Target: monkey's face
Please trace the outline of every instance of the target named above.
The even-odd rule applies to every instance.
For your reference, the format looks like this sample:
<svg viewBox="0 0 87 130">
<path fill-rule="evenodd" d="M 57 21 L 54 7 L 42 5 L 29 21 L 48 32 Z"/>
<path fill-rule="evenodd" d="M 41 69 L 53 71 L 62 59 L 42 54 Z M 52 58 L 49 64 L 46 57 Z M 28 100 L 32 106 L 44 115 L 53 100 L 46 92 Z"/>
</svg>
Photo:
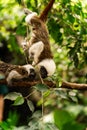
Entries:
<svg viewBox="0 0 87 130">
<path fill-rule="evenodd" d="M 35 79 L 36 75 L 36 73 L 33 66 L 29 64 L 23 66 L 27 72 L 28 74 L 29 75 L 25 77 L 25 79 L 29 79 L 27 80 L 32 81 Z"/>
<path fill-rule="evenodd" d="M 39 38 L 39 39 L 43 38 L 41 39 L 46 39 L 48 37 L 48 33 L 45 23 L 39 18 L 35 12 L 31 12 L 33 13 L 27 15 L 25 19 L 26 23 L 28 23 L 31 27 L 32 28 L 31 31 L 34 35 L 35 36 Z"/>
<path fill-rule="evenodd" d="M 40 39 L 42 39 L 40 38 L 46 39 L 48 35 L 48 33 L 45 23 L 38 18 L 39 17 L 35 17 L 31 19 L 31 24 L 32 30 L 31 30 L 34 35 Z"/>
</svg>

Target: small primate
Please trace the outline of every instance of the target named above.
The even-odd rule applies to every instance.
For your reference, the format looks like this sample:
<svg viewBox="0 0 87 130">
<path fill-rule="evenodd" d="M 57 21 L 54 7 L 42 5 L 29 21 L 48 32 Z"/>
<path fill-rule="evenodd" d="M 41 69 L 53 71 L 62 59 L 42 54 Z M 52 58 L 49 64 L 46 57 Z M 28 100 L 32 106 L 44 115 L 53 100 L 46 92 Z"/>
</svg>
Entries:
<svg viewBox="0 0 87 130">
<path fill-rule="evenodd" d="M 32 27 L 31 34 L 32 34 L 30 40 L 29 40 L 27 48 L 28 48 L 29 59 L 32 60 L 32 65 L 34 65 L 36 69 L 37 68 L 38 68 L 42 78 L 44 78 L 48 76 L 51 76 L 55 71 L 56 66 L 55 65 L 53 58 L 53 56 L 51 50 L 49 38 L 49 34 L 46 26 L 47 15 L 53 4 L 55 0 L 51 0 L 44 10 L 39 17 L 36 12 L 32 12 L 26 9 L 25 8 L 25 12 L 27 15 L 25 19 L 26 23 Z"/>
<path fill-rule="evenodd" d="M 30 47 L 29 52 L 29 58 L 32 59 L 33 62 L 32 63 L 33 67 L 34 65 L 35 67 L 36 72 L 39 72 L 42 78 L 45 78 L 49 76 L 52 76 L 55 71 L 56 67 L 54 60 L 52 58 L 48 58 L 44 57 L 41 61 L 41 59 L 39 59 L 41 55 L 41 53 L 42 53 L 44 49 L 44 45 L 43 42 L 38 42 L 34 44 Z"/>
<path fill-rule="evenodd" d="M 6 80 L 9 86 L 10 85 L 11 85 L 13 81 L 24 80 L 33 81 L 35 79 L 36 73 L 33 66 L 29 64 L 21 66 L 16 66 L 16 65 L 13 67 L 8 68 L 6 74 Z"/>
<path fill-rule="evenodd" d="M 25 13 L 26 14 L 27 14 L 26 18 L 25 19 L 26 23 L 32 27 L 31 33 L 31 37 L 29 41 L 27 46 L 29 47 L 33 44 L 39 41 L 42 41 L 44 44 L 49 46 L 49 50 L 50 50 L 49 37 L 49 35 L 48 30 L 46 25 L 47 17 L 49 11 L 52 7 L 53 4 L 55 0 L 50 0 L 50 1 L 46 7 L 40 15 L 39 17 L 36 12 L 32 12 L 27 9 L 24 9 Z"/>
</svg>

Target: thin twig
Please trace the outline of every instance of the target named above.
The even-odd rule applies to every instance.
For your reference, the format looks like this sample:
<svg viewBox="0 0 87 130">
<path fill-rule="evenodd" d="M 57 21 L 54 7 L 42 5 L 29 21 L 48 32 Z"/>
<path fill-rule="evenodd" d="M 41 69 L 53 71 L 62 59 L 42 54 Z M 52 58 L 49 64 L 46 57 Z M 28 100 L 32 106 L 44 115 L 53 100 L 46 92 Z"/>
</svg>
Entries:
<svg viewBox="0 0 87 130">
<path fill-rule="evenodd" d="M 42 125 L 44 122 L 43 123 L 44 120 L 44 95 L 43 91 L 41 92 L 42 98 Z M 43 124 L 42 126 L 42 130 L 43 130 Z"/>
<path fill-rule="evenodd" d="M 42 98 L 42 119 L 44 115 L 44 99 L 43 92 L 41 92 Z"/>
<path fill-rule="evenodd" d="M 27 99 L 32 95 L 37 92 L 36 91 L 35 89 L 34 91 L 30 93 L 30 94 L 23 98 Z"/>
<path fill-rule="evenodd" d="M 41 76 L 40 72 L 38 72 L 39 74 L 40 79 L 42 84 L 44 84 L 44 82 Z"/>
</svg>

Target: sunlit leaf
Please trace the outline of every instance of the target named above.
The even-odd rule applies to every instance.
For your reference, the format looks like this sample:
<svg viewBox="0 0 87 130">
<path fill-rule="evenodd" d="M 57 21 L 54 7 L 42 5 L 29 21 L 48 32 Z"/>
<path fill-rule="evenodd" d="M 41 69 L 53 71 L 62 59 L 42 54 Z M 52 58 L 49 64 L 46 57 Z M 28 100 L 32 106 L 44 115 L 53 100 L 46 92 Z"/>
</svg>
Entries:
<svg viewBox="0 0 87 130">
<path fill-rule="evenodd" d="M 20 97 L 17 97 L 13 104 L 14 106 L 21 105 L 24 103 L 24 98 L 22 96 L 18 96 Z"/>
</svg>

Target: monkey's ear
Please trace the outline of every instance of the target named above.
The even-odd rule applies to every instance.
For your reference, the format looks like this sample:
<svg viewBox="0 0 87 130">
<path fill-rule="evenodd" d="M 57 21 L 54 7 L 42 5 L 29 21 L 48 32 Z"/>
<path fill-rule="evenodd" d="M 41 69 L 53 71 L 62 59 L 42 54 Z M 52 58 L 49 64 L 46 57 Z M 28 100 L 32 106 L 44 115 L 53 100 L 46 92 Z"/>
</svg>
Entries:
<svg viewBox="0 0 87 130">
<path fill-rule="evenodd" d="M 38 17 L 34 17 L 31 19 L 31 23 L 32 25 L 40 27 L 41 25 L 41 20 L 38 19 Z"/>
<path fill-rule="evenodd" d="M 48 21 L 47 20 L 47 16 L 52 7 L 53 4 L 55 0 L 50 0 L 50 1 L 43 11 L 40 15 L 39 18 L 44 22 Z"/>
</svg>

